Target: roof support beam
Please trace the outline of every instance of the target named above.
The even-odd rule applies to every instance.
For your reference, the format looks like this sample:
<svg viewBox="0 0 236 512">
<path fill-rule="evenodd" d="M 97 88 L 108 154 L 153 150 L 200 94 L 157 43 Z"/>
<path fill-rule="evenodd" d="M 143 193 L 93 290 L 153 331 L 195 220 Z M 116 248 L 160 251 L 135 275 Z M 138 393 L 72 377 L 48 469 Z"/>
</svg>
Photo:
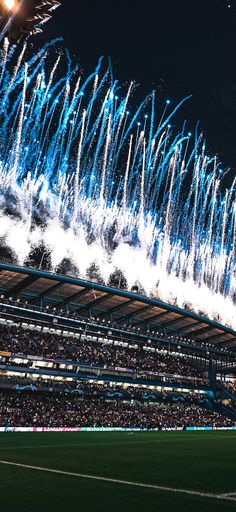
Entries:
<svg viewBox="0 0 236 512">
<path fill-rule="evenodd" d="M 39 277 L 34 275 L 28 275 L 28 276 L 21 281 L 21 282 L 16 284 L 12 289 L 8 290 L 7 290 L 6 294 L 9 296 L 13 295 L 14 296 L 19 295 L 22 290 L 32 284 L 39 279 Z"/>
<path fill-rule="evenodd" d="M 211 327 L 213 326 L 207 326 L 198 330 L 194 331 L 194 333 L 193 333 L 195 337 L 197 336 L 198 338 L 199 334 L 201 336 L 206 333 L 210 330 L 214 329 Z M 203 342 L 205 339 L 204 337 Z"/>
<path fill-rule="evenodd" d="M 103 303 L 104 302 L 109 298 L 113 296 L 113 294 L 108 293 L 97 299 L 94 299 L 93 301 L 83 305 L 79 305 L 78 309 L 77 307 L 76 310 L 77 312 L 83 309 L 96 309 L 96 306 Z M 105 312 L 106 314 L 106 311 Z"/>
<path fill-rule="evenodd" d="M 213 336 L 211 336 L 208 338 L 204 338 L 204 340 L 203 341 L 207 343 L 209 342 L 213 342 L 217 339 L 223 336 L 225 336 L 226 333 L 224 332 L 222 332 Z"/>
<path fill-rule="evenodd" d="M 162 318 L 169 315 L 170 313 L 170 311 L 165 311 L 163 312 L 148 318 L 147 320 L 146 318 L 146 322 L 148 323 L 152 322 L 151 323 L 155 320 L 159 320 L 157 319 Z"/>
<path fill-rule="evenodd" d="M 83 288 L 85 289 L 78 291 L 80 292 L 77 292 L 70 296 L 64 301 L 62 301 L 66 304 L 70 303 L 74 300 L 85 295 L 89 292 L 92 293 L 92 290 L 87 289 L 89 288 Z"/>
<path fill-rule="evenodd" d="M 61 287 L 64 283 L 60 281 L 55 284 L 41 293 L 36 297 L 29 301 L 30 303 L 34 303 L 35 301 L 43 299 L 45 296 L 49 295 L 57 289 Z"/>
<path fill-rule="evenodd" d="M 150 305 L 146 306 L 129 314 L 129 318 L 135 317 L 135 316 L 143 313 L 149 311 L 149 310 L 154 308 L 154 306 L 153 305 Z M 148 319 L 143 319 L 144 321 L 148 321 Z"/>
<path fill-rule="evenodd" d="M 170 321 L 170 322 L 165 323 L 165 327 L 169 328 L 169 327 L 173 328 L 171 327 L 175 327 L 175 325 L 179 325 L 177 324 L 187 319 L 182 316 L 181 317 Z"/>
<path fill-rule="evenodd" d="M 139 323 L 143 323 L 153 325 L 153 327 L 161 329 L 162 327 L 162 330 L 165 326 L 165 324 L 159 324 L 161 325 L 155 324 L 154 325 L 153 320 L 158 318 L 163 317 L 167 315 L 169 315 L 170 312 L 168 311 L 166 311 L 162 313 L 149 318 L 143 319 L 135 318 L 134 316 L 133 321 L 135 322 L 135 326 L 141 324 Z"/>
<path fill-rule="evenodd" d="M 135 302 L 134 299 L 132 299 L 115 306 L 108 311 L 106 312 L 109 314 L 113 314 L 115 312 L 119 311 L 119 310 L 124 308 L 130 305 L 134 302 Z"/>
<path fill-rule="evenodd" d="M 221 346 L 219 347 L 223 347 L 229 345 L 233 343 L 233 345 L 236 341 L 236 337 L 234 338 L 233 336 L 230 340 L 230 338 L 226 340 L 220 342 L 217 344 Z"/>
</svg>

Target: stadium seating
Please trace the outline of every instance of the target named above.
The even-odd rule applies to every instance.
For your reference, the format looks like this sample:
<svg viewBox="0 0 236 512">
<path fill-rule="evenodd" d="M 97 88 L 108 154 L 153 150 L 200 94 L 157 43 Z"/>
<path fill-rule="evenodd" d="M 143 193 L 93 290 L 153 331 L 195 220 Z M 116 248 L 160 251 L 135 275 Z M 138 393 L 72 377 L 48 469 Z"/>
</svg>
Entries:
<svg viewBox="0 0 236 512">
<path fill-rule="evenodd" d="M 145 345 L 128 345 L 125 341 L 122 343 L 112 343 L 108 344 L 106 340 L 101 338 L 99 342 L 84 336 L 79 339 L 72 337 L 61 337 L 49 334 L 40 334 L 35 332 L 24 330 L 20 330 L 14 327 L 6 327 L 0 326 L 0 350 L 18 354 L 28 354 L 37 356 L 66 359 L 107 367 L 124 368 L 149 372 L 154 372 L 162 374 L 190 377 L 194 379 L 198 379 L 198 383 L 207 383 L 201 371 L 194 367 L 189 358 L 181 354 L 177 355 L 171 352 L 162 352 Z"/>
<path fill-rule="evenodd" d="M 220 386 L 212 372 L 212 365 L 207 366 L 207 361 L 200 357 L 193 356 L 190 349 L 179 346 L 155 344 L 149 339 L 142 342 L 132 341 L 123 333 L 122 338 L 113 334 L 108 336 L 101 331 L 93 331 L 93 321 L 88 325 L 74 332 L 52 330 L 49 323 L 47 330 L 33 326 L 21 325 L 17 319 L 15 323 L 0 323 L 0 391 L 1 395 L 0 418 L 0 427 L 22 426 L 85 427 L 118 427 L 153 429 L 199 427 L 215 427 L 230 428 L 236 424 L 236 411 L 231 403 L 228 407 L 219 403 Z M 221 388 L 227 393 L 232 395 L 232 390 L 221 384 Z"/>
<path fill-rule="evenodd" d="M 138 402 L 116 402 L 118 401 L 85 400 L 78 397 L 62 397 L 38 394 L 9 393 L 0 395 L 1 402 L 0 419 L 0 425 L 13 426 L 25 426 L 33 427 L 34 425 L 41 426 L 64 427 L 81 426 L 114 427 L 118 426 L 127 427 L 156 428 L 168 428 L 193 426 L 220 426 L 225 427 L 234 425 L 233 421 L 218 413 L 212 410 L 208 410 L 196 405 L 184 404 L 142 404 Z"/>
</svg>

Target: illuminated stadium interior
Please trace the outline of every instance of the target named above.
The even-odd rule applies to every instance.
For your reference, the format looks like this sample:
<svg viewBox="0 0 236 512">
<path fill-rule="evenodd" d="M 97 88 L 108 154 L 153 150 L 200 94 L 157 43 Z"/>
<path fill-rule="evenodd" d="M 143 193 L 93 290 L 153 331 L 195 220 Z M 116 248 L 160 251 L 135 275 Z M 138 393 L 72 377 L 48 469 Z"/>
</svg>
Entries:
<svg viewBox="0 0 236 512">
<path fill-rule="evenodd" d="M 213 400 L 219 398 L 234 403 L 234 387 L 236 333 L 229 328 L 192 313 L 137 294 L 62 275 L 57 275 L 33 269 L 0 264 L 1 284 L 0 295 L 0 329 L 2 341 L 0 341 L 0 386 L 7 391 L 17 388 L 30 391 L 32 386 L 39 391 L 47 391 L 51 387 L 57 392 L 81 393 L 86 399 L 92 391 L 96 397 L 102 396 L 124 400 L 135 398 L 139 402 L 145 397 L 146 403 L 176 400 Z M 234 419 L 234 411 L 223 411 Z"/>
</svg>

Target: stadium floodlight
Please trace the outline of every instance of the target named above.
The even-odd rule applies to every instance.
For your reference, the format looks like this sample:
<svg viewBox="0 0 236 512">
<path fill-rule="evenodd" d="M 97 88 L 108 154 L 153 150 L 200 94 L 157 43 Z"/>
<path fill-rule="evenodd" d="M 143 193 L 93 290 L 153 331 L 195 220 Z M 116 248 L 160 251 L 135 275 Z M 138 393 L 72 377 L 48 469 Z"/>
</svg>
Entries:
<svg viewBox="0 0 236 512">
<path fill-rule="evenodd" d="M 3 0 L 3 4 L 6 9 L 6 10 L 10 11 L 14 10 L 14 9 L 16 6 L 16 1 L 14 0 Z"/>
<path fill-rule="evenodd" d="M 11 41 L 15 42 L 27 38 L 28 36 L 37 34 L 43 31 L 43 26 L 52 16 L 52 12 L 62 4 L 57 0 L 0 0 L 0 18 L 2 27 L 2 31 Z"/>
</svg>

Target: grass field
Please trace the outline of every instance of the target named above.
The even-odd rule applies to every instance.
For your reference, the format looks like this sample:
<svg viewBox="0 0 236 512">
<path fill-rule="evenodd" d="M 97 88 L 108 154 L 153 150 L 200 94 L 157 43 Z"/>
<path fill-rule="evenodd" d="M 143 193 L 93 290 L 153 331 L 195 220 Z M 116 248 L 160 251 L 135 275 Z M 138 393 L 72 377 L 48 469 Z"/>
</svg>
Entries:
<svg viewBox="0 0 236 512">
<path fill-rule="evenodd" d="M 228 431 L 216 432 L 169 432 L 109 433 L 0 433 L 0 466 L 1 512 L 67 512 L 139 512 L 143 511 L 168 512 L 224 512 L 236 510 L 236 432 Z M 97 476 L 105 478 L 96 480 L 87 476 Z M 49 468 L 60 472 L 48 472 Z M 159 489 L 166 486 L 172 489 Z M 141 482 L 143 486 L 133 485 Z M 14 465 L 5 464 L 6 461 Z"/>
</svg>

